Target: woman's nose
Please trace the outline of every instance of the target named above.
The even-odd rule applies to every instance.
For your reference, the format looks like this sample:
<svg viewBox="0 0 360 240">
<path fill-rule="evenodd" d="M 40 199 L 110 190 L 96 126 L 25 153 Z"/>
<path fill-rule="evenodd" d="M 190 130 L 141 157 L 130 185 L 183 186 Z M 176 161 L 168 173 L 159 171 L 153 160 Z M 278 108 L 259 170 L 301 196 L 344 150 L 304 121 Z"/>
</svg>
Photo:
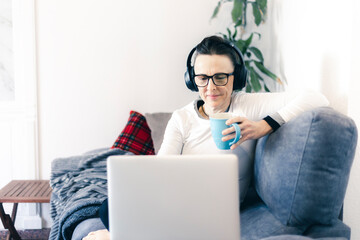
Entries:
<svg viewBox="0 0 360 240">
<path fill-rule="evenodd" d="M 213 89 L 217 88 L 216 87 L 216 85 L 214 83 L 212 78 L 209 78 L 209 81 L 207 86 L 208 90 Z"/>
</svg>

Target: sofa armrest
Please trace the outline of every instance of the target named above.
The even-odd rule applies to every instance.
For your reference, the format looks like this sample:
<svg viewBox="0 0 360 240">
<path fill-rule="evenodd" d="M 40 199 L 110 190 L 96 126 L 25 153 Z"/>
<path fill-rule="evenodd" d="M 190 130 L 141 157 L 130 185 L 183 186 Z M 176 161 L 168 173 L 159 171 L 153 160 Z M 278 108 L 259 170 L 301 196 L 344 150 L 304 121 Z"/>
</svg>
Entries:
<svg viewBox="0 0 360 240">
<path fill-rule="evenodd" d="M 302 227 L 317 224 L 332 224 L 337 221 L 344 198 L 347 186 L 350 170 L 354 157 L 357 140 L 357 131 L 354 121 L 348 117 L 328 107 L 322 107 L 304 113 L 284 125 L 276 132 L 259 140 L 257 145 L 254 172 L 255 187 L 259 195 L 274 215 L 285 225 Z"/>
<path fill-rule="evenodd" d="M 63 174 L 64 171 L 73 171 L 73 170 L 78 168 L 79 165 L 82 160 L 87 158 L 89 155 L 93 155 L 104 151 L 110 148 L 98 148 L 100 149 L 96 149 L 83 153 L 85 154 L 75 156 L 59 158 L 54 159 L 51 163 L 51 173 L 54 178 L 58 172 L 59 173 Z"/>
</svg>

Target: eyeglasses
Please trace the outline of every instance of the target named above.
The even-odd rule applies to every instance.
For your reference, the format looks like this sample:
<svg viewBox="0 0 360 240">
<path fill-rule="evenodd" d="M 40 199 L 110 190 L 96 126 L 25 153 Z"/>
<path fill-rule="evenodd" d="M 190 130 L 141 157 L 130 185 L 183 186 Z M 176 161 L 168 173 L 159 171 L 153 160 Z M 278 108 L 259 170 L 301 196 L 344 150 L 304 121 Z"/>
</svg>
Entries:
<svg viewBox="0 0 360 240">
<path fill-rule="evenodd" d="M 211 78 L 215 86 L 225 86 L 228 82 L 229 75 L 230 76 L 235 74 L 233 73 L 217 73 L 211 76 L 208 76 L 204 74 L 195 75 L 194 80 L 195 80 L 195 84 L 199 87 L 205 87 L 208 85 L 209 81 Z"/>
</svg>

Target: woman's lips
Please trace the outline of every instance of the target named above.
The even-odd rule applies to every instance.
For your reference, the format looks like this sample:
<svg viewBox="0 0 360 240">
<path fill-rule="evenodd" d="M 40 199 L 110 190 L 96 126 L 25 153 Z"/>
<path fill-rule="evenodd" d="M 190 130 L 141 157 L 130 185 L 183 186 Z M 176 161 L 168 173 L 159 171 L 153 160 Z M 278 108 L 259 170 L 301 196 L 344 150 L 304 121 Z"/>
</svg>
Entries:
<svg viewBox="0 0 360 240">
<path fill-rule="evenodd" d="M 207 95 L 208 98 L 213 100 L 218 98 L 220 96 L 218 95 Z"/>
</svg>

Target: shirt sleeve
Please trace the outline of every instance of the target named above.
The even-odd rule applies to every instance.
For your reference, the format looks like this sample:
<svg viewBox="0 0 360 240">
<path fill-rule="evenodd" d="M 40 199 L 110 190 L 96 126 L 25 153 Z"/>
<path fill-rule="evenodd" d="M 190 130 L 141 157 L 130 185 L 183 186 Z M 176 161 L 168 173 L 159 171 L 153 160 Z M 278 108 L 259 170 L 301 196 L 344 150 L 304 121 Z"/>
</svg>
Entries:
<svg viewBox="0 0 360 240">
<path fill-rule="evenodd" d="M 281 125 L 285 122 L 287 122 L 301 113 L 317 107 L 328 106 L 329 103 L 325 96 L 318 92 L 311 90 L 298 91 L 300 92 L 290 91 L 271 93 L 249 93 L 239 94 L 237 97 L 235 109 L 239 109 L 250 119 L 258 121 L 268 116 L 272 117 L 276 121 Z"/>
<path fill-rule="evenodd" d="M 158 155 L 177 155 L 181 154 L 183 146 L 183 135 L 181 130 L 179 126 L 180 117 L 177 113 L 176 111 L 175 111 L 170 119 L 168 123 L 164 134 L 164 138 L 158 153 Z"/>
</svg>

